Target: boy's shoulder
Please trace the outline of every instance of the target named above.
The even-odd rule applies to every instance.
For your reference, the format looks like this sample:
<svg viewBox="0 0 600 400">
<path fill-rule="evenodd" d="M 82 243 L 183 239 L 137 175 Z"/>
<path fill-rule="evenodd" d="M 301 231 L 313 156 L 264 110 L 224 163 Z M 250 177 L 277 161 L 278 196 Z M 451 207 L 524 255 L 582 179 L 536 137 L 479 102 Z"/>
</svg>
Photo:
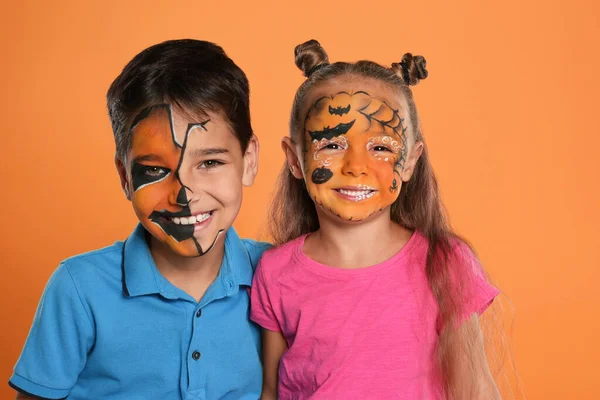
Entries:
<svg viewBox="0 0 600 400">
<path fill-rule="evenodd" d="M 251 261 L 252 266 L 253 270 L 255 269 L 259 259 L 260 259 L 264 252 L 271 248 L 272 244 L 264 242 L 246 238 L 241 240 L 246 250 Z"/>
<path fill-rule="evenodd" d="M 73 278 L 77 277 L 82 278 L 91 277 L 100 274 L 106 274 L 120 276 L 122 271 L 123 249 L 124 241 L 117 241 L 112 245 L 75 255 L 64 259 L 60 264 L 62 268 L 66 269 Z"/>
</svg>

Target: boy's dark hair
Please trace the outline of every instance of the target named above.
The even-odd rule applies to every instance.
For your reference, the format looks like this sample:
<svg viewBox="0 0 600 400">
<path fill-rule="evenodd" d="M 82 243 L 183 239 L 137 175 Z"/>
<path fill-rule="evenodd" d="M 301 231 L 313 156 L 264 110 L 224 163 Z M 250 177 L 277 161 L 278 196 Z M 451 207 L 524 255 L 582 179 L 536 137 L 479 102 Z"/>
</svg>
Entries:
<svg viewBox="0 0 600 400">
<path fill-rule="evenodd" d="M 250 118 L 249 103 L 249 84 L 245 73 L 229 58 L 221 47 L 211 42 L 188 39 L 168 41 L 154 45 L 142 51 L 131 60 L 111 85 L 107 94 L 107 105 L 115 139 L 117 156 L 124 162 L 131 143 L 131 124 L 136 115 L 145 108 L 159 104 L 170 104 L 175 108 L 192 118 L 200 116 L 209 111 L 221 113 L 227 120 L 234 134 L 238 139 L 244 153 L 253 134 Z"/>
</svg>

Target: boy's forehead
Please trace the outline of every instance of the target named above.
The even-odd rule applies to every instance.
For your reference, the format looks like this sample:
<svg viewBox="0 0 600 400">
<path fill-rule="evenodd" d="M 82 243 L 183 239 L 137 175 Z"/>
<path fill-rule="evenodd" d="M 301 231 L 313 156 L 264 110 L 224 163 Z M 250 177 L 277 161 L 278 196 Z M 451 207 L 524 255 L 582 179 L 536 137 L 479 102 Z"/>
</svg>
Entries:
<svg viewBox="0 0 600 400">
<path fill-rule="evenodd" d="M 132 143 L 131 150 L 134 156 L 141 152 L 155 152 L 163 146 L 163 150 L 197 147 L 229 146 L 233 143 L 237 145 L 237 140 L 225 118 L 219 112 L 212 112 L 198 113 L 196 117 L 187 112 L 182 112 L 168 105 L 158 105 L 141 112 L 132 129 Z"/>
</svg>

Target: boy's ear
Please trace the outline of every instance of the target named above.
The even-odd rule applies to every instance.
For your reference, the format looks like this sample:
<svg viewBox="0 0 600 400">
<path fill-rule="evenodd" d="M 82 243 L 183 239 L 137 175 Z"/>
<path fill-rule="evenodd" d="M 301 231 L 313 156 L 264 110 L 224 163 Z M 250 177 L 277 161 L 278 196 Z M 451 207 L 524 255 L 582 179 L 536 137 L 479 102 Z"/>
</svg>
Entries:
<svg viewBox="0 0 600 400">
<path fill-rule="evenodd" d="M 243 167 L 242 184 L 247 187 L 252 185 L 258 172 L 258 163 L 259 153 L 260 147 L 258 139 L 256 135 L 252 135 L 245 153 L 243 159 L 244 166 Z"/>
<path fill-rule="evenodd" d="M 291 140 L 291 138 L 286 136 L 282 139 L 281 146 L 286 158 L 287 163 L 290 170 L 293 176 L 298 179 L 304 179 L 303 172 L 301 163 L 297 153 L 297 149 L 298 150 Z"/>
<path fill-rule="evenodd" d="M 417 163 L 423 151 L 424 145 L 422 141 L 418 141 L 409 150 L 407 158 L 402 171 L 401 178 L 403 182 L 409 181 L 412 176 Z"/>
<path fill-rule="evenodd" d="M 122 189 L 125 194 L 127 199 L 131 200 L 130 186 L 127 175 L 127 171 L 125 166 L 119 157 L 116 154 L 114 160 L 119 176 Z"/>
</svg>

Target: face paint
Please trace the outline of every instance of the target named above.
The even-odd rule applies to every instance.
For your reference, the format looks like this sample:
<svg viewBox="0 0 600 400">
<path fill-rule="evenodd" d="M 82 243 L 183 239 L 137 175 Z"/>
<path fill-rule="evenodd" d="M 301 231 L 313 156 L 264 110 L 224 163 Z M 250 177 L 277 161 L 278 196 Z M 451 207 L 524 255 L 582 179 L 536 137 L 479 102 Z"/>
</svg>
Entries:
<svg viewBox="0 0 600 400">
<path fill-rule="evenodd" d="M 343 92 L 330 96 L 321 97 L 309 109 L 305 122 L 305 135 L 304 172 L 307 188 L 312 198 L 319 207 L 345 220 L 357 221 L 362 220 L 392 204 L 398 198 L 400 177 L 407 152 L 406 128 L 404 124 L 404 111 L 399 107 L 395 109 L 389 106 L 386 102 L 370 96 L 367 92 L 360 91 L 353 94 Z"/>
<path fill-rule="evenodd" d="M 229 132 L 225 122 L 216 123 L 209 119 L 199 122 L 188 123 L 181 115 L 173 113 L 170 105 L 157 105 L 142 111 L 132 124 L 132 140 L 130 154 L 130 180 L 133 193 L 132 198 L 133 207 L 141 223 L 156 239 L 166 244 L 176 253 L 186 256 L 201 256 L 211 250 L 220 236 L 230 224 L 237 213 L 241 199 L 241 182 L 238 190 L 227 190 L 228 184 L 215 184 L 227 175 L 232 188 L 236 188 L 236 179 L 241 180 L 239 164 L 242 158 L 237 139 Z M 240 160 L 232 161 L 236 146 Z M 215 140 L 222 146 L 213 147 Z M 215 160 L 214 157 L 221 157 L 221 161 Z"/>
</svg>

